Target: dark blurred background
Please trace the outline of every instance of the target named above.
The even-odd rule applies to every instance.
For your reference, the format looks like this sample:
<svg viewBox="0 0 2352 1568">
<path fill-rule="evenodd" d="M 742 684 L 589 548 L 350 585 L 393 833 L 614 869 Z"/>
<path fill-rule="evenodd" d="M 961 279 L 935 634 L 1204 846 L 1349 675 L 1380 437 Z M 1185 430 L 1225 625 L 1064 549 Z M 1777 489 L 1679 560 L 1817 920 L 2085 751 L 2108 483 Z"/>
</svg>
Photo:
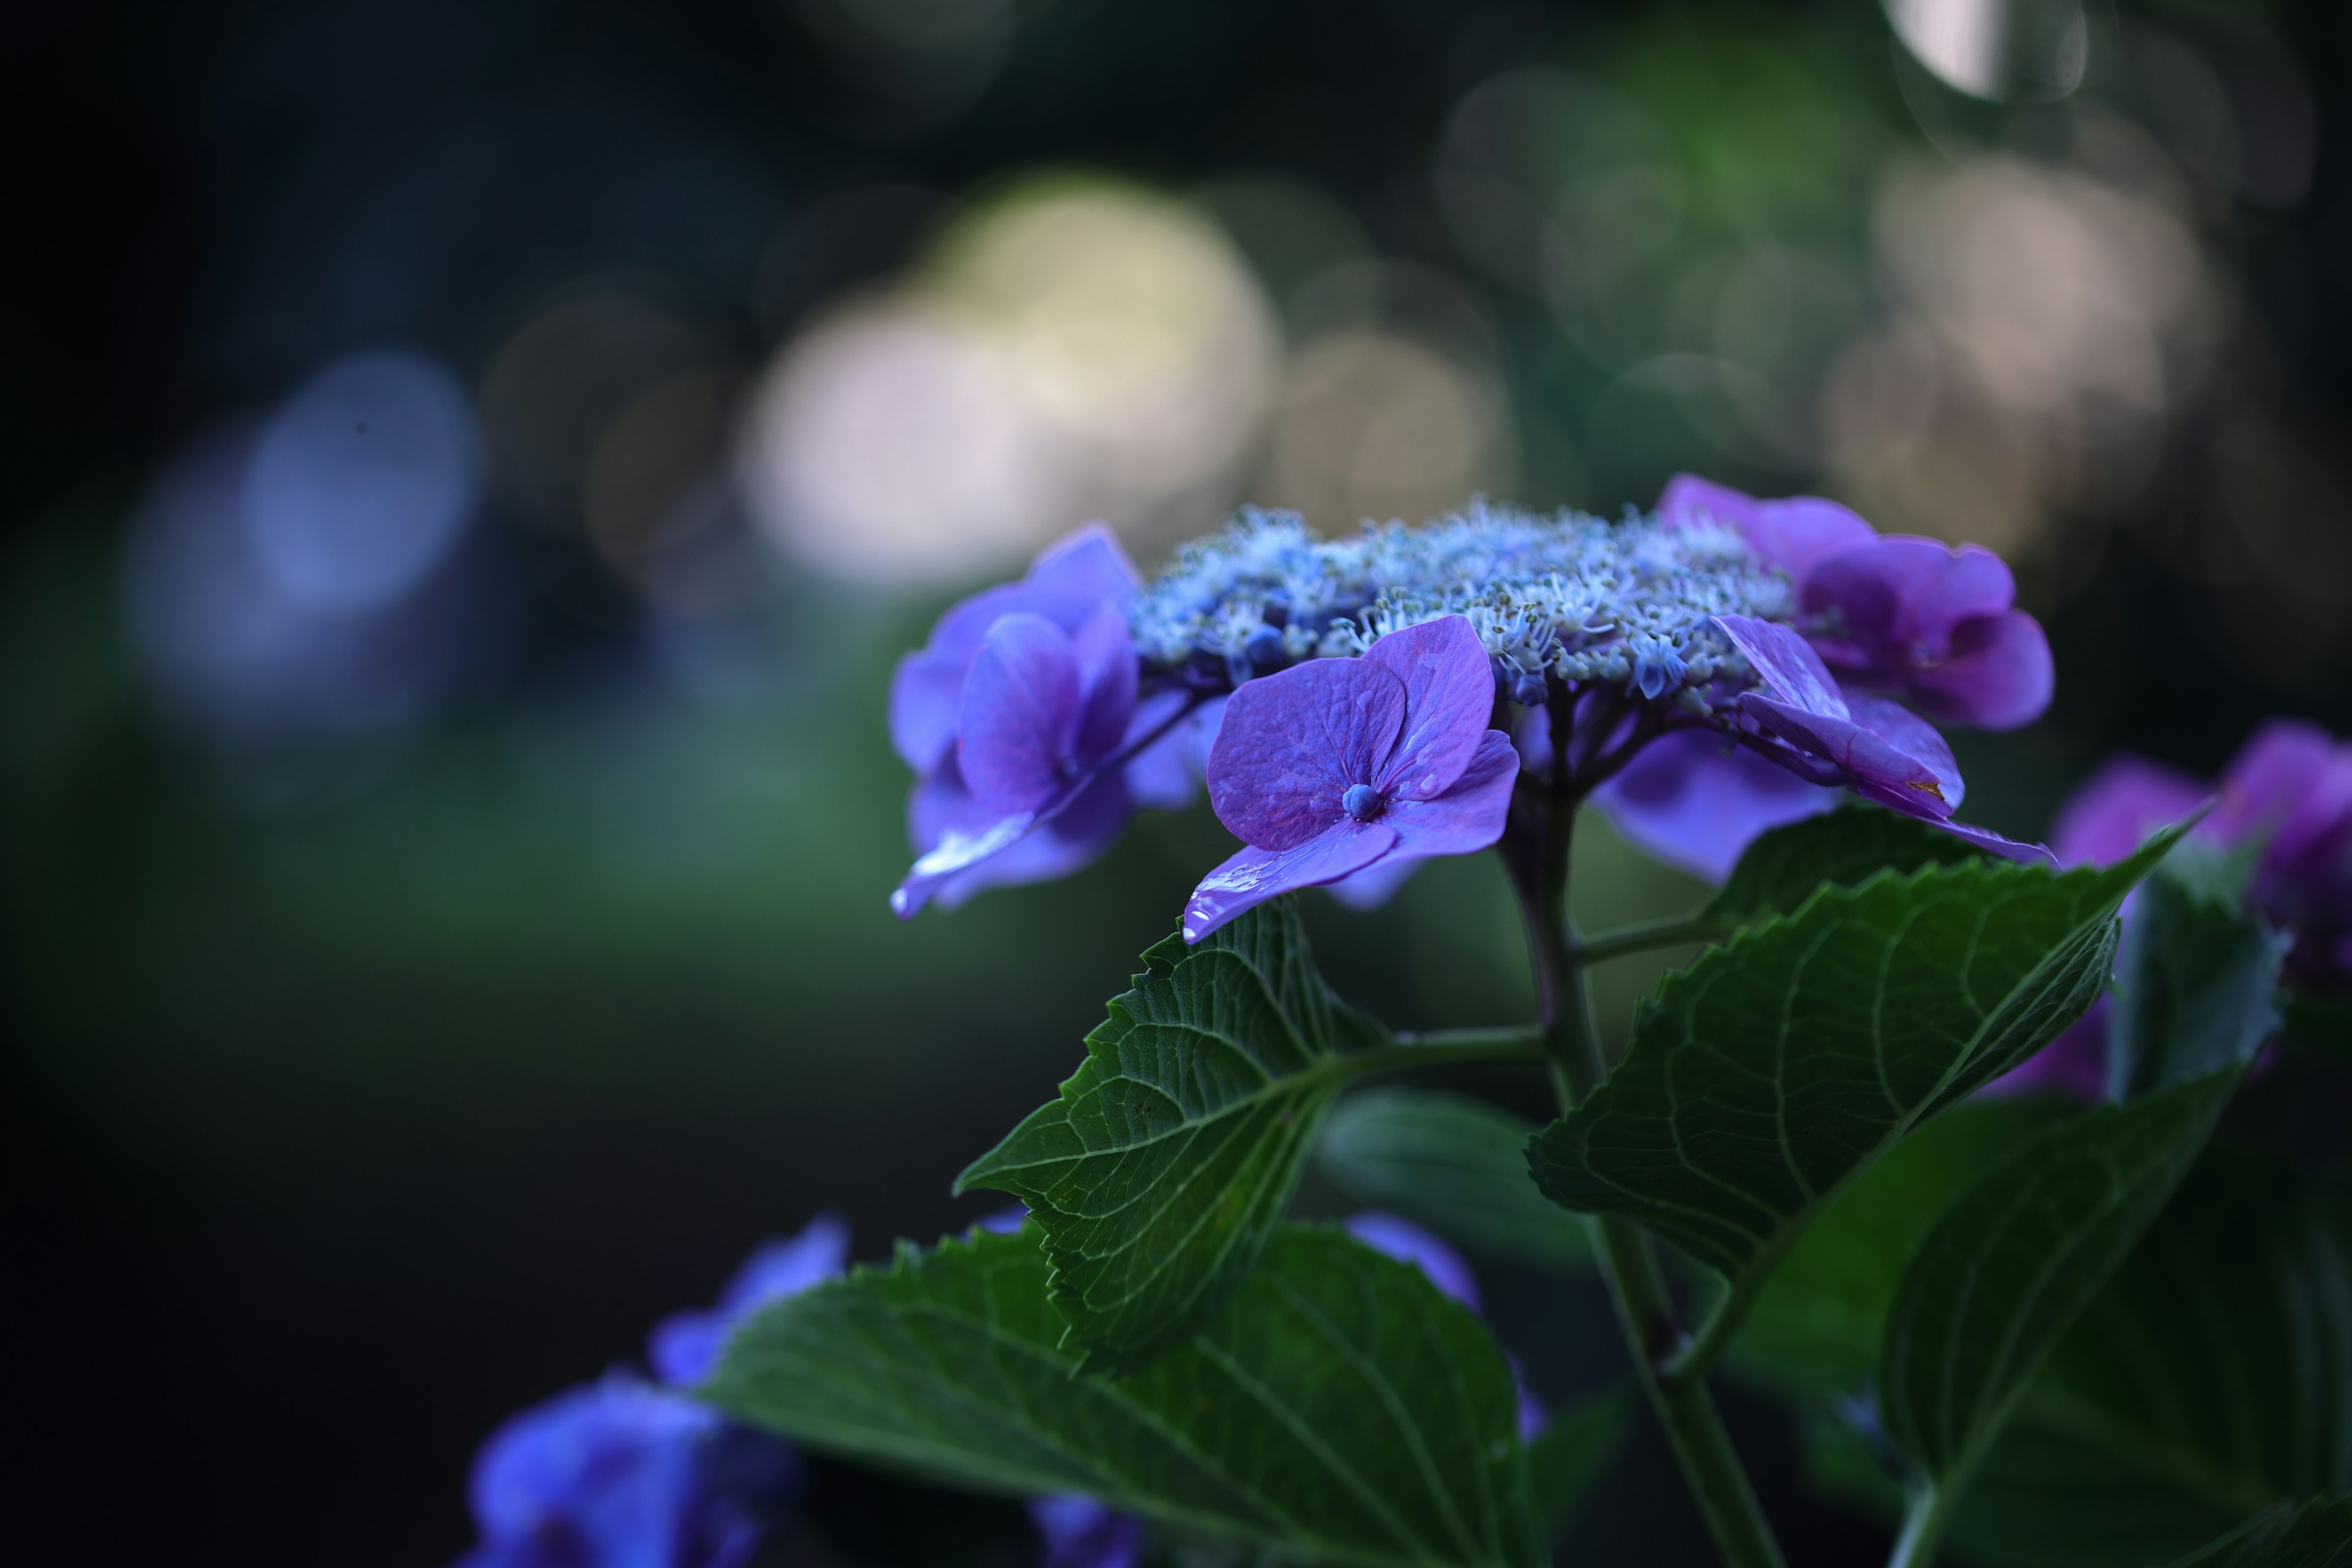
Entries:
<svg viewBox="0 0 2352 1568">
<path fill-rule="evenodd" d="M 1088 516 L 1112 520 L 1148 567 L 1243 500 L 1299 507 L 1327 531 L 1487 494 L 1612 513 L 1687 467 L 1765 492 L 1837 495 L 1879 524 L 2001 549 L 2059 651 L 2058 705 L 2031 731 L 1961 740 L 1973 818 L 2022 835 L 2112 746 L 2210 771 L 2267 711 L 2352 721 L 2352 203 L 2346 10 L 2332 0 L 1825 0 L 1801 5 L 1276 0 L 393 0 L 101 5 L 25 0 L 0 43 L 10 260 L 0 373 L 0 840 L 5 890 L 0 1295 L 9 1314 L 8 1558 L 25 1563 L 440 1564 L 468 1540 L 461 1486 L 473 1445 L 502 1415 L 634 1354 L 655 1317 L 709 1297 L 752 1242 L 838 1205 L 868 1259 L 983 1213 L 948 1184 L 1077 1060 L 1077 1040 L 1228 841 L 1205 813 L 1145 819 L 1085 875 L 899 927 L 883 903 L 907 857 L 881 700 L 890 665 L 941 605 Z M 1525 969 L 1496 870 L 1448 863 L 1376 917 L 1311 911 L 1334 978 L 1399 1026 L 1522 1016 Z M 1018 1518 L 830 1471 L 776 1563 L 1020 1561 Z M 1488 1281 L 1505 1332 L 1554 1398 L 1615 1375 L 1615 1331 L 1588 1290 L 1526 1278 Z M 1703 1562 L 1701 1538 L 1653 1436 L 1641 1435 L 1578 1539 L 1581 1562 Z M 1878 1526 L 1802 1499 L 1780 1417 L 1744 1401 L 1733 1412 L 1801 1563 L 1870 1561 Z M 1580 897 L 1595 921 L 1672 910 L 1693 889 L 1594 834 Z M 1641 973 L 1605 998 L 1622 1028 Z"/>
</svg>

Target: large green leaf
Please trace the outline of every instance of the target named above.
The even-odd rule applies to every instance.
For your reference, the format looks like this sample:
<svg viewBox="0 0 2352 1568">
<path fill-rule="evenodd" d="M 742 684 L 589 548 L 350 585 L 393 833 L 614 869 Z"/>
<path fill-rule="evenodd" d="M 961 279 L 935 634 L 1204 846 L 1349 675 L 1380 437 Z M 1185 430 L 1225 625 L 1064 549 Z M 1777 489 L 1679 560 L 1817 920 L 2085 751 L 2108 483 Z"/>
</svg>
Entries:
<svg viewBox="0 0 2352 1568">
<path fill-rule="evenodd" d="M 2153 1227 L 2053 1352 L 2021 1417 L 2108 1448 L 2176 1486 L 2242 1512 L 2280 1500 L 2352 1487 L 2352 1231 L 2339 1204 L 2288 1169 L 2219 1146 L 2210 1149 Z"/>
<path fill-rule="evenodd" d="M 1906 1259 L 1951 1199 L 2016 1150 L 2077 1109 L 2048 1097 L 1969 1101 L 1955 1107 L 1896 1146 L 1848 1186 L 1796 1242 L 1764 1289 L 1731 1352 L 1729 1365 L 1739 1375 L 1780 1394 L 1820 1398 L 1837 1398 L 1867 1388 L 1876 1370 L 1882 1325 L 1897 1289 Z"/>
<path fill-rule="evenodd" d="M 2313 1050 L 2339 1058 L 2352 1059 L 2352 1000 L 2298 990 L 2285 990 L 2279 994 L 2283 1032 L 2288 1038 Z"/>
<path fill-rule="evenodd" d="M 1345 1081 L 1366 1064 L 1348 1058 L 1388 1041 L 1380 1026 L 1337 999 L 1318 974 L 1289 899 L 1252 910 L 1193 947 L 1174 936 L 1150 950 L 1133 988 L 1108 1004 L 1107 1020 L 1087 1037 L 1087 1058 L 1059 1092 L 961 1175 L 957 1188 L 991 1187 L 1022 1197 L 1045 1232 L 1054 1299 L 1087 1367 L 1107 1372 L 1136 1369 L 1171 1349 L 1204 1324 L 1241 1287 L 1281 1216 L 1326 1111 Z"/>
<path fill-rule="evenodd" d="M 1401 1215 L 1482 1256 L 1558 1269 L 1589 1265 L 1592 1256 L 1586 1223 L 1545 1199 L 1530 1180 L 1524 1151 L 1535 1124 L 1488 1101 L 1444 1091 L 1380 1086 L 1349 1095 L 1332 1110 L 1317 1150 L 1318 1165 L 1337 1188 L 1356 1201 Z"/>
<path fill-rule="evenodd" d="M 1880 1409 L 1888 1435 L 1934 1487 L 1948 1489 L 1963 1484 L 2052 1346 L 2094 1297 L 2162 1208 L 2201 1150 L 2242 1068 L 2233 1068 L 2169 1089 L 2129 1107 L 2105 1107 L 2051 1129 L 1969 1188 L 1939 1217 L 1906 1266 L 1885 1324 L 1879 1374 Z"/>
<path fill-rule="evenodd" d="M 2115 867 L 2063 872 L 1979 859 L 1817 890 L 1797 913 L 1752 927 L 1671 977 L 1637 1019 L 1632 1048 L 1601 1088 L 1530 1145 L 1530 1163 L 1546 1194 L 1572 1209 L 1630 1215 L 1728 1278 L 1736 1312 L 1808 1224 L 1854 1177 L 1919 1123 L 2023 1059 L 2085 1010 L 2105 985 L 2114 952 L 2116 907 L 2171 842 L 2166 836 Z"/>
<path fill-rule="evenodd" d="M 2352 1492 L 2296 1504 L 2281 1504 L 2195 1553 L 2178 1561 L 2172 1568 L 2352 1568 Z"/>
<path fill-rule="evenodd" d="M 1794 913 L 1822 885 L 1853 887 L 1889 868 L 1905 875 L 1926 866 L 1958 864 L 1982 854 L 1968 842 L 1919 821 L 1876 806 L 1853 802 L 1826 814 L 1769 830 L 1747 848 L 1725 884 L 1702 910 L 1699 919 L 1726 931 L 1779 914 Z"/>
<path fill-rule="evenodd" d="M 1592 1398 L 1572 1409 L 1554 1413 L 1548 1426 L 1526 1446 L 1531 1494 L 1538 1519 L 1543 1522 L 1550 1538 L 1557 1541 L 1572 1524 L 1595 1487 L 1617 1458 L 1625 1435 L 1630 1402 L 1628 1392 L 1622 1390 Z"/>
<path fill-rule="evenodd" d="M 1530 1568 L 1541 1551 L 1523 1449 L 1517 1439 L 1515 1380 L 1483 1325 L 1412 1267 L 1376 1254 L 1333 1228 L 1286 1226 L 1228 1309 L 1190 1343 L 1137 1375 L 1115 1379 L 1085 1373 L 1063 1352 L 1036 1230 L 948 1242 L 928 1254 L 904 1246 L 889 1271 L 866 1269 L 767 1307 L 735 1333 L 705 1397 L 740 1418 L 827 1451 L 977 1489 L 1021 1494 L 1077 1490 L 1175 1527 L 1236 1538 L 1316 1561 L 1380 1565 Z"/>
<path fill-rule="evenodd" d="M 2276 1031 L 2280 1015 L 2273 998 L 2280 965 L 2289 942 L 2259 917 L 2171 873 L 2168 865 L 2148 879 L 2137 898 L 2117 956 L 2116 997 L 2108 1031 L 2110 1074 L 2123 1100 L 2248 1059 Z"/>
</svg>

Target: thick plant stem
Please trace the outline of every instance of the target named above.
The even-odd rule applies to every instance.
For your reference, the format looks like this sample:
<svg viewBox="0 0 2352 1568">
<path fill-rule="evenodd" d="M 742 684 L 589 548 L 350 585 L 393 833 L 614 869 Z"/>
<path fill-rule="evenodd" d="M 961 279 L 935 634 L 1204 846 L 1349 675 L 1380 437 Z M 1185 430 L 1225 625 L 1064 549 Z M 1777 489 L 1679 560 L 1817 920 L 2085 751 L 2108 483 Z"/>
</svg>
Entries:
<svg viewBox="0 0 2352 1568">
<path fill-rule="evenodd" d="M 1686 1342 L 1649 1239 L 1631 1220 L 1620 1215 L 1595 1215 L 1591 1221 L 1604 1273 L 1645 1393 L 1665 1432 L 1727 1568 L 1784 1568 L 1784 1560 L 1703 1377 L 1671 1378 L 1661 1375 Z M 1563 1115 L 1598 1087 L 1607 1074 L 1591 1016 L 1583 961 L 1567 903 L 1569 844 L 1575 802 L 1556 793 L 1540 813 L 1527 812 L 1518 840 L 1506 848 L 1527 922 L 1545 1042 Z"/>
</svg>

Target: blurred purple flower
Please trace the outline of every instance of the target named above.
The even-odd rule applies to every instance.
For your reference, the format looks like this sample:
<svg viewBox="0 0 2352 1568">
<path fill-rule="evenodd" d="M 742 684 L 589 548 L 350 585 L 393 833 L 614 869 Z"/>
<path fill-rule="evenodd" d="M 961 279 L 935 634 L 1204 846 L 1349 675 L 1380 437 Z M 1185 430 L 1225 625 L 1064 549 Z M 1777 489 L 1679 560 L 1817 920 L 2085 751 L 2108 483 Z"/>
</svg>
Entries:
<svg viewBox="0 0 2352 1568">
<path fill-rule="evenodd" d="M 1842 793 L 1808 782 L 1751 750 L 1730 743 L 1710 730 L 1689 729 L 1670 732 L 1651 742 L 1624 770 L 1595 790 L 1591 801 L 1622 837 L 1654 858 L 1718 885 L 1726 879 L 1748 845 L 1763 832 L 1833 808 Z"/>
<path fill-rule="evenodd" d="M 1117 1511 L 1084 1494 L 1054 1494 L 1034 1499 L 1027 1507 L 1045 1547 L 1039 1568 L 1132 1568 L 1141 1556 L 1143 1528 L 1139 1518 Z"/>
<path fill-rule="evenodd" d="M 1942 828 L 1991 853 L 2020 860 L 2049 858 L 2048 851 L 1951 820 L 1965 790 L 1948 746 L 1927 722 L 1895 703 L 1866 696 L 1846 697 L 1807 641 L 1786 626 L 1730 615 L 1715 619 L 1756 671 L 1763 689 L 1744 693 L 1738 701 L 1742 719 L 1756 728 L 1742 738 L 1775 762 L 1815 784 L 1843 784 L 1864 798 Z"/>
<path fill-rule="evenodd" d="M 2034 617 L 2014 608 L 2014 582 L 2008 566 L 1993 552 L 1973 544 L 1955 548 L 1933 540 L 1895 537 L 1823 560 L 1807 577 L 1801 594 L 1813 647 L 1847 684 L 1898 696 L 1932 719 L 1999 730 L 2032 722 L 2046 710 L 2054 688 L 2054 667 L 2045 635 Z"/>
<path fill-rule="evenodd" d="M 741 1319 L 768 1302 L 788 1297 L 841 1274 L 845 1265 L 850 1235 L 848 1221 L 829 1210 L 814 1217 L 795 1237 L 762 1243 L 728 1282 L 713 1309 L 683 1310 L 660 1321 L 649 1336 L 646 1356 L 656 1377 L 664 1384 L 683 1389 L 704 1382 L 715 1369 L 727 1337 Z"/>
<path fill-rule="evenodd" d="M 1450 616 L 1384 636 L 1359 658 L 1317 658 L 1244 685 L 1230 700 L 1207 768 L 1210 799 L 1221 821 L 1248 845 L 1203 879 L 1183 913 L 1184 937 L 1195 942 L 1243 911 L 1281 893 L 1338 880 L 1381 861 L 1475 852 L 1500 837 L 1519 765 L 1507 735 L 1486 726 L 1496 698 L 1491 661 L 1465 617 Z"/>
<path fill-rule="evenodd" d="M 891 900 L 900 918 L 910 918 L 933 899 L 950 909 L 985 888 L 1051 879 L 1086 866 L 1109 845 L 1138 804 L 1179 808 L 1192 798 L 1192 777 L 1178 721 L 1191 705 L 1184 693 L 1161 691 L 1139 703 L 1137 658 L 1123 613 L 1139 579 L 1113 536 L 1097 523 L 1049 547 L 1021 583 L 986 589 L 950 608 L 923 648 L 902 658 L 891 688 L 890 725 L 894 745 L 919 776 L 908 807 L 908 832 L 920 858 Z"/>
<path fill-rule="evenodd" d="M 1982 548 L 1913 537 L 1880 538 L 1864 519 L 1836 503 L 1808 496 L 1765 501 L 1685 473 L 1669 481 L 1657 508 L 1671 526 L 1710 521 L 1735 528 L 1758 553 L 1790 574 L 1813 647 L 1849 688 L 1898 697 L 1934 720 L 2003 730 L 2032 721 L 2046 710 L 2054 686 L 2054 667 L 2044 633 L 2034 618 L 2014 608 L 2014 579 L 2000 557 Z"/>
<path fill-rule="evenodd" d="M 1418 1268 L 1438 1289 L 1473 1312 L 1484 1315 L 1479 1291 L 1472 1268 L 1457 1250 L 1430 1231 L 1385 1211 L 1364 1210 L 1341 1221 L 1341 1227 L 1371 1249 Z M 1527 1387 L 1516 1359 L 1509 1358 L 1517 1394 L 1517 1426 L 1522 1442 L 1530 1439 L 1549 1426 L 1549 1414 Z"/>
<path fill-rule="evenodd" d="M 598 1383 L 575 1388 L 513 1416 L 489 1436 L 477 1458 L 468 1491 L 480 1541 L 457 1568 L 740 1568 L 758 1544 L 766 1510 L 787 1494 L 793 1476 L 794 1455 L 782 1440 L 739 1427 L 687 1398 L 617 1373 Z"/>
</svg>

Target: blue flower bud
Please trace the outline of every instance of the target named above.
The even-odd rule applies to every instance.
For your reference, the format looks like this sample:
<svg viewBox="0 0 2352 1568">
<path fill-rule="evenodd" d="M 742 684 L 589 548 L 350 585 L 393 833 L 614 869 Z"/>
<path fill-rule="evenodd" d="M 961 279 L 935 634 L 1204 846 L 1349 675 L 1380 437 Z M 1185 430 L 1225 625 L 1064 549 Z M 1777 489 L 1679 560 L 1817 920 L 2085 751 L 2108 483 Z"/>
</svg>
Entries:
<svg viewBox="0 0 2352 1568">
<path fill-rule="evenodd" d="M 1266 672 L 1284 663 L 1283 636 L 1280 630 L 1271 626 L 1262 626 L 1251 635 L 1244 647 L 1244 658 L 1252 668 L 1260 672 Z"/>
<path fill-rule="evenodd" d="M 1346 813 L 1357 821 L 1370 821 L 1381 816 L 1386 803 L 1379 790 L 1370 784 L 1359 783 L 1351 785 L 1344 792 L 1341 803 Z"/>
<path fill-rule="evenodd" d="M 1517 701 L 1530 707 L 1540 706 L 1548 700 L 1549 685 L 1541 674 L 1527 673 L 1518 676 L 1513 685 L 1512 695 Z"/>
</svg>

